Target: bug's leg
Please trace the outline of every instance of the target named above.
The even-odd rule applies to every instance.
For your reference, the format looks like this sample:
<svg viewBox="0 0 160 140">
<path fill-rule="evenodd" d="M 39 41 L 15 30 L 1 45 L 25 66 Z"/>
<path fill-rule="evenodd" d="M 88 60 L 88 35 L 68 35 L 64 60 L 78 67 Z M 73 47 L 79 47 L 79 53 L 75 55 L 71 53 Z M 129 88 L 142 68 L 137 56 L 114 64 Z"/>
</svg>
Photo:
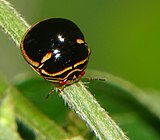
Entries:
<svg viewBox="0 0 160 140">
<path fill-rule="evenodd" d="M 57 87 L 56 90 L 60 95 L 61 93 L 66 86 L 64 84 L 63 86 Z"/>
<path fill-rule="evenodd" d="M 54 93 L 55 91 L 55 89 L 52 90 L 47 94 L 46 99 L 48 99 L 50 95 Z"/>
<path fill-rule="evenodd" d="M 95 80 L 98 81 L 106 81 L 106 79 L 100 78 L 95 78 L 85 77 L 82 79 L 89 81 Z"/>
<path fill-rule="evenodd" d="M 54 93 L 55 92 L 61 93 L 65 87 L 65 85 L 57 87 L 56 87 L 47 94 L 46 99 L 48 99 L 50 95 Z"/>
</svg>

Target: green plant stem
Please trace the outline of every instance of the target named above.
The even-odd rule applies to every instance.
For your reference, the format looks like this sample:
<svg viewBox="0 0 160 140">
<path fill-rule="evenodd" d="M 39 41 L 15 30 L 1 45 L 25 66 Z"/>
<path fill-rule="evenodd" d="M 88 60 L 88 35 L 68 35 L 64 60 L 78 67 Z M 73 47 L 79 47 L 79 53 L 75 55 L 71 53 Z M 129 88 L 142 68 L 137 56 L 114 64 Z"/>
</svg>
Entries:
<svg viewBox="0 0 160 140">
<path fill-rule="evenodd" d="M 62 96 L 64 100 L 69 106 L 72 109 L 83 119 L 94 132 L 96 135 L 100 140 L 126 140 L 128 139 L 124 134 L 122 130 L 116 124 L 108 115 L 104 109 L 100 107 L 96 100 L 91 94 L 84 86 L 82 82 L 78 82 L 78 83 L 72 85 L 65 88 L 60 95 Z M 0 25 L 9 35 L 18 46 L 19 46 L 22 37 L 24 33 L 28 28 L 29 26 L 18 13 L 13 9 L 9 3 L 4 0 L 0 0 Z"/>
<path fill-rule="evenodd" d="M 11 5 L 10 3 L 5 0 L 0 0 L 0 25 L 4 31 L 4 32 L 8 34 L 16 44 L 16 46 L 18 46 L 19 47 L 22 37 L 27 29 L 29 28 L 29 25 L 20 15 Z"/>
<path fill-rule="evenodd" d="M 11 97 L 7 95 L 8 96 L 3 96 L 3 92 L 0 92 L 0 96 L 2 97 L 0 101 L 0 140 L 8 140 L 12 138 L 12 140 L 21 140 L 21 139 L 17 132 L 17 126 L 15 120 L 16 116 L 13 107 L 14 109 L 12 102 L 13 101 Z"/>
<path fill-rule="evenodd" d="M 110 117 L 104 109 L 102 108 L 101 107 L 93 96 L 85 87 L 81 81 L 79 81 L 79 82 L 70 86 L 66 88 L 61 92 L 64 92 L 60 94 L 69 106 L 72 109 L 83 119 L 94 132 L 99 139 L 102 140 L 121 140 L 128 139 L 124 134 L 122 131 Z"/>
</svg>

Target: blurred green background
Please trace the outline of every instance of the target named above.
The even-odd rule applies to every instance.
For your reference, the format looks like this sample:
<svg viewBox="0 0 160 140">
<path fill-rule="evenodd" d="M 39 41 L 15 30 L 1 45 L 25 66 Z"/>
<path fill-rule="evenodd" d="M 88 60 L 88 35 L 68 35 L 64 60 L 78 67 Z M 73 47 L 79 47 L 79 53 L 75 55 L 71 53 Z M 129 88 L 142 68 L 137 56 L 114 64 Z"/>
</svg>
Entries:
<svg viewBox="0 0 160 140">
<path fill-rule="evenodd" d="M 112 0 L 80 0 L 26 0 L 9 0 L 28 22 L 29 24 L 33 24 L 40 20 L 50 17 L 62 17 L 67 18 L 75 22 L 81 29 L 85 36 L 92 53 L 88 68 L 97 69 L 108 72 L 121 77 L 141 87 L 160 89 L 160 62 L 159 64 L 160 56 L 160 17 L 160 0 Z M 33 72 L 28 66 L 21 56 L 20 52 L 12 41 L 8 39 L 8 36 L 0 32 L 0 74 L 4 75 L 7 79 L 11 80 L 18 74 L 24 72 Z"/>
</svg>

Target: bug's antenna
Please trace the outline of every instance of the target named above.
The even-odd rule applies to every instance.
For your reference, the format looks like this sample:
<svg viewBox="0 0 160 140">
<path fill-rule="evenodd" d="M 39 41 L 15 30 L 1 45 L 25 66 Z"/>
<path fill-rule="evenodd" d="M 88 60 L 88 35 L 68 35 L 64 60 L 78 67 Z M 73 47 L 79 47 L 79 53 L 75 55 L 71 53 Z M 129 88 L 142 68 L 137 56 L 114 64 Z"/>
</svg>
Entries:
<svg viewBox="0 0 160 140">
<path fill-rule="evenodd" d="M 88 81 L 96 80 L 97 81 L 106 81 L 106 79 L 100 78 L 96 78 L 84 77 L 83 79 L 87 80 Z"/>
</svg>

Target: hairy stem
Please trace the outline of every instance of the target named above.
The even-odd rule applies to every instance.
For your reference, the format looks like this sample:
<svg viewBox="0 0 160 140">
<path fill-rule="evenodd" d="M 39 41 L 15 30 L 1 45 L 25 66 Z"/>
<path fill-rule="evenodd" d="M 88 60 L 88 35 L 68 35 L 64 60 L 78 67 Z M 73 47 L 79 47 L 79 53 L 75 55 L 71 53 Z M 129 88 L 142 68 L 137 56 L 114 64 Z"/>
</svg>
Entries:
<svg viewBox="0 0 160 140">
<path fill-rule="evenodd" d="M 126 140 L 128 139 L 124 134 L 123 132 L 110 117 L 105 110 L 101 107 L 93 96 L 85 87 L 82 82 L 78 82 L 78 83 L 72 85 L 64 89 L 63 93 L 61 94 L 60 94 L 69 106 L 72 109 L 83 119 L 94 132 L 99 139 L 102 140 Z"/>
<path fill-rule="evenodd" d="M 25 32 L 29 27 L 28 23 L 24 20 L 18 12 L 12 7 L 10 3 L 5 0 L 0 0 L 0 25 L 4 31 L 4 32 L 8 34 L 11 39 L 16 43 L 16 46 L 19 46 L 23 35 L 24 35 Z"/>
</svg>

